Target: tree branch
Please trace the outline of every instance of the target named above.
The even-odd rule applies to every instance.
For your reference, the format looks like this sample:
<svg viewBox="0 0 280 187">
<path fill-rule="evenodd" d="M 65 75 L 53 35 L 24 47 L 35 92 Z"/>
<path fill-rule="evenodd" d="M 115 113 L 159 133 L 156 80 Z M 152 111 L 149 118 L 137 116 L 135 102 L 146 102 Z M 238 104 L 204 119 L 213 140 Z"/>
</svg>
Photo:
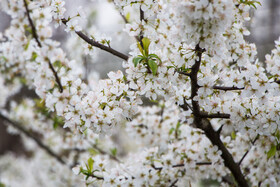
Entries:
<svg viewBox="0 0 280 187">
<path fill-rule="evenodd" d="M 198 166 L 206 165 L 210 165 L 213 163 L 211 162 L 196 162 L 195 164 Z M 177 165 L 172 165 L 172 168 L 184 167 L 186 165 L 184 164 L 175 164 Z M 152 167 L 156 170 L 161 170 L 164 168 L 160 167 L 155 167 L 153 164 Z"/>
<path fill-rule="evenodd" d="M 214 130 L 209 120 L 202 117 L 200 109 L 199 102 L 193 99 L 197 94 L 199 88 L 198 81 L 198 73 L 199 71 L 202 58 L 202 53 L 206 50 L 201 48 L 200 48 L 199 44 L 197 44 L 195 50 L 198 57 L 198 60 L 196 60 L 194 65 L 192 66 L 190 75 L 191 83 L 191 98 L 193 107 L 194 123 L 196 127 L 204 131 L 206 137 L 210 140 L 212 144 L 217 146 L 220 151 L 222 152 L 221 157 L 223 158 L 225 166 L 230 170 L 238 184 L 243 187 L 247 187 L 249 186 L 243 175 L 239 166 L 234 160 L 232 156 L 223 143 L 220 138 L 220 137 L 219 133 Z M 209 117 L 216 117 L 217 114 L 213 115 Z M 219 116 L 220 118 L 220 113 Z"/>
<path fill-rule="evenodd" d="M 10 125 L 12 126 L 19 131 L 28 137 L 34 140 L 38 146 L 46 151 L 49 155 L 53 157 L 59 162 L 64 165 L 67 165 L 65 161 L 58 155 L 46 145 L 38 138 L 32 133 L 30 132 L 21 125 L 11 120 L 0 113 L 0 118 L 2 119 Z"/>
<path fill-rule="evenodd" d="M 247 150 L 240 160 L 238 164 L 240 166 L 243 161 L 251 149 L 253 147 L 249 147 L 251 148 Z M 258 134 L 254 140 L 253 140 L 252 144 L 254 147 L 255 142 L 258 140 L 259 136 Z"/>
<path fill-rule="evenodd" d="M 222 152 L 221 157 L 223 158 L 225 166 L 230 170 L 238 184 L 243 187 L 247 187 L 249 186 L 246 180 L 245 179 L 244 175 L 243 175 L 239 166 L 234 160 L 232 156 L 225 146 L 221 140 L 219 135 L 213 128 L 209 120 L 205 119 L 203 119 L 202 118 L 201 123 L 199 128 L 203 130 L 205 133 L 205 134 L 211 142 L 212 144 L 217 146 L 220 151 Z"/>
<path fill-rule="evenodd" d="M 83 32 L 79 31 L 75 31 L 76 34 L 86 42 L 91 45 L 98 48 L 108 52 L 122 59 L 127 61 L 129 57 L 126 55 L 112 48 L 102 44 L 92 39 L 91 39 L 84 34 Z M 66 26 L 66 23 L 69 21 L 65 19 L 62 19 L 62 21 Z"/>
<path fill-rule="evenodd" d="M 28 20 L 32 30 L 32 35 L 35 40 L 36 41 L 38 46 L 41 48 L 42 46 L 41 42 L 39 40 L 35 25 L 34 24 L 31 18 L 30 14 L 30 10 L 28 9 L 28 5 L 26 1 L 27 0 L 23 0 L 27 16 Z M 58 75 L 49 59 L 49 58 L 47 59 L 49 66 L 49 67 L 53 73 L 53 74 L 55 77 L 55 79 L 59 87 L 59 89 L 61 93 L 63 92 L 63 88 L 62 86 L 59 78 Z"/>
<path fill-rule="evenodd" d="M 226 91 L 239 90 L 243 90 L 244 88 L 245 87 L 239 88 L 234 86 L 230 87 L 227 87 L 214 85 L 212 88 L 214 89 Z"/>
<path fill-rule="evenodd" d="M 144 12 L 141 8 L 141 5 L 139 9 L 140 9 L 140 18 L 141 24 L 143 20 L 145 20 L 144 16 Z M 144 33 L 143 34 L 143 29 L 141 29 L 140 36 L 139 38 L 141 47 L 143 48 L 143 42 L 142 41 Z"/>
<path fill-rule="evenodd" d="M 113 4 L 114 4 L 116 9 L 118 10 L 120 15 L 125 23 L 125 24 L 129 24 L 129 22 L 125 16 L 119 11 L 116 4 L 114 0 L 113 0 Z M 141 40 L 140 39 L 138 36 L 134 36 L 136 40 L 140 43 Z"/>
<path fill-rule="evenodd" d="M 0 118 L 4 121 L 8 123 L 8 124 L 12 126 L 19 131 L 31 139 L 35 141 L 38 146 L 47 152 L 50 156 L 54 158 L 60 163 L 67 166 L 71 170 L 72 170 L 72 166 L 68 166 L 67 163 L 57 154 L 50 148 L 46 145 L 38 138 L 32 133 L 30 132 L 21 125 L 11 120 L 5 116 L 0 113 Z M 93 172 L 90 176 L 99 180 L 104 180 L 104 178 L 99 176 L 94 175 L 94 173 Z"/>
<path fill-rule="evenodd" d="M 175 187 L 175 186 L 178 181 L 178 179 L 175 180 L 175 181 L 171 183 L 170 187 Z"/>
<path fill-rule="evenodd" d="M 230 118 L 230 114 L 221 113 L 207 114 L 200 113 L 200 117 L 203 118 L 220 118 L 229 119 Z"/>
<path fill-rule="evenodd" d="M 186 76 L 190 76 L 190 73 L 189 73 L 182 71 L 176 70 L 174 71 L 178 73 Z"/>
</svg>

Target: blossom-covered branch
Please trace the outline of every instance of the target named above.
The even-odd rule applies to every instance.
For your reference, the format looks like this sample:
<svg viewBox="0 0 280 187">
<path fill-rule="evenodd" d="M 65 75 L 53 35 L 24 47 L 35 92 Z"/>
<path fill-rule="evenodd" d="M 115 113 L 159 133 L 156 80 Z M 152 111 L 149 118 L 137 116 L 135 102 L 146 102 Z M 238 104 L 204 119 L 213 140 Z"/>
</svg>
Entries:
<svg viewBox="0 0 280 187">
<path fill-rule="evenodd" d="M 44 150 L 52 157 L 56 159 L 60 163 L 65 165 L 67 163 L 64 160 L 49 147 L 42 142 L 37 136 L 27 130 L 21 125 L 16 122 L 13 121 L 8 118 L 2 114 L 0 114 L 0 118 L 6 122 L 5 124 L 11 125 L 13 127 L 18 130 L 26 136 L 30 138 L 35 141 L 38 146 Z"/>
<path fill-rule="evenodd" d="M 75 31 L 76 34 L 86 42 L 91 45 L 98 48 L 108 52 L 122 59 L 127 61 L 129 57 L 126 55 L 112 48 L 102 44 L 92 39 L 91 39 L 84 34 L 83 32 L 79 31 Z M 68 21 L 69 20 L 63 19 L 62 18 L 62 22 L 66 25 Z"/>
<path fill-rule="evenodd" d="M 202 129 L 205 133 L 205 134 L 209 139 L 212 143 L 214 145 L 218 146 L 218 149 L 222 151 L 221 157 L 225 160 L 224 161 L 225 165 L 229 168 L 238 184 L 245 187 L 249 185 L 248 184 L 243 175 L 239 166 L 234 160 L 232 156 L 225 146 L 224 145 L 220 138 L 220 135 L 213 128 L 209 120 L 201 118 L 201 114 L 199 102 L 195 100 L 194 99 L 194 98 L 197 94 L 199 87 L 197 81 L 198 83 L 198 71 L 200 70 L 200 66 L 202 58 L 202 53 L 206 50 L 201 48 L 200 47 L 198 43 L 196 46 L 196 51 L 198 58 L 198 60 L 196 60 L 194 65 L 192 66 L 192 70 L 190 74 L 191 82 L 191 95 L 193 110 L 194 119 L 194 123 L 196 127 Z"/>
<path fill-rule="evenodd" d="M 31 27 L 32 33 L 33 38 L 35 39 L 37 43 L 40 48 L 42 47 L 42 45 L 37 34 L 36 28 L 34 24 L 30 15 L 30 12 L 28 8 L 28 4 L 27 4 L 26 0 L 23 0 L 27 16 L 29 23 Z M 53 73 L 53 74 L 55 77 L 55 79 L 59 87 L 61 93 L 62 91 L 63 93 L 63 88 L 61 84 L 60 79 L 58 76 L 58 75 L 51 62 L 48 58 L 47 60 L 49 65 L 49 67 Z"/>
</svg>

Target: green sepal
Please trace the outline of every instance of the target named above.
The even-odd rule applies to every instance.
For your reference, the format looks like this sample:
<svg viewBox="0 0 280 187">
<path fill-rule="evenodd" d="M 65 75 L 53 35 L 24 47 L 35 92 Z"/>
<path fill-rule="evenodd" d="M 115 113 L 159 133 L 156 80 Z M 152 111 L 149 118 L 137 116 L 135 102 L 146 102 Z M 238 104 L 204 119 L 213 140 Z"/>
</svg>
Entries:
<svg viewBox="0 0 280 187">
<path fill-rule="evenodd" d="M 267 159 L 271 158 L 271 157 L 275 156 L 277 149 L 276 145 L 273 144 L 273 145 L 269 151 L 267 153 Z"/>
<path fill-rule="evenodd" d="M 112 155 L 115 156 L 117 155 L 117 148 L 114 148 L 110 150 Z"/>
</svg>

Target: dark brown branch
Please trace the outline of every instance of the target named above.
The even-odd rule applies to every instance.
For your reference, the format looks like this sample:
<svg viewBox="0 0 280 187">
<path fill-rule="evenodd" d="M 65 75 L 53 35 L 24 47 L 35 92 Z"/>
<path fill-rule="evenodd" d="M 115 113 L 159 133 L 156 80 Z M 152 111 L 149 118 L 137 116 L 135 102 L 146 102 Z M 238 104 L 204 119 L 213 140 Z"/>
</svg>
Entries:
<svg viewBox="0 0 280 187">
<path fill-rule="evenodd" d="M 240 166 L 243 161 L 251 149 L 253 147 L 250 147 L 245 153 L 240 160 L 238 164 Z M 255 139 L 251 142 L 254 147 L 255 142 L 258 140 L 259 136 L 258 134 Z"/>
<path fill-rule="evenodd" d="M 11 120 L 0 113 L 0 117 L 1 119 L 9 124 L 22 133 L 26 136 L 35 141 L 38 146 L 47 152 L 50 156 L 54 158 L 59 162 L 64 165 L 67 165 L 67 163 L 58 155 L 50 148 L 46 145 L 38 138 L 32 133 L 30 132 L 21 125 Z M 94 175 L 94 173 L 93 172 L 90 176 L 99 180 L 104 180 L 104 178 L 99 176 Z M 72 170 L 72 166 L 69 166 L 69 169 Z M 102 152 L 100 151 L 102 150 L 98 149 L 99 152 Z M 81 150 L 75 150 L 78 151 L 83 151 Z"/>
<path fill-rule="evenodd" d="M 217 131 L 217 132 L 220 136 L 222 130 L 224 126 L 224 125 L 225 124 L 221 125 Z"/>
<path fill-rule="evenodd" d="M 234 160 L 232 156 L 223 143 L 220 138 L 220 137 L 219 133 L 214 130 L 209 120 L 204 118 L 202 118 L 200 109 L 199 102 L 193 99 L 197 94 L 199 88 L 198 81 L 198 73 L 199 71 L 202 58 L 202 54 L 205 50 L 199 47 L 198 43 L 195 49 L 195 50 L 198 57 L 198 60 L 196 60 L 194 65 L 192 66 L 190 75 L 191 83 L 191 98 L 193 107 L 194 123 L 196 127 L 204 131 L 205 134 L 212 144 L 218 147 L 218 149 L 222 152 L 221 157 L 223 158 L 225 166 L 230 170 L 238 184 L 243 187 L 247 187 L 249 186 L 239 166 Z M 212 117 L 216 117 L 216 113 L 215 115 L 209 116 Z"/>
<path fill-rule="evenodd" d="M 219 134 L 215 131 L 210 123 L 210 121 L 206 119 L 203 119 L 199 122 L 202 124 L 199 124 L 200 128 L 205 132 L 205 134 L 211 142 L 212 144 L 217 146 L 220 151 L 222 152 L 221 157 L 223 158 L 225 166 L 230 170 L 238 184 L 243 187 L 248 187 L 247 181 L 242 173 L 240 168 L 239 166 L 234 160 L 231 154 L 227 149 L 221 140 Z"/>
<path fill-rule="evenodd" d="M 140 44 L 142 47 L 143 49 L 143 44 L 142 40 L 144 36 L 143 29 L 141 29 L 139 40 L 140 40 Z M 144 16 L 144 12 L 141 8 L 141 5 L 139 9 L 140 9 L 140 18 L 141 24 L 143 20 L 145 20 Z"/>
<path fill-rule="evenodd" d="M 199 166 L 202 165 L 212 165 L 212 163 L 210 162 L 198 162 L 195 164 Z"/>
<path fill-rule="evenodd" d="M 62 164 L 66 165 L 66 162 L 58 155 L 46 145 L 38 138 L 32 133 L 30 132 L 21 125 L 13 121 L 1 114 L 0 113 L 0 118 L 2 119 L 10 125 L 12 126 L 19 131 L 28 137 L 34 140 L 39 147 L 46 151 L 49 155 L 53 157 L 59 162 Z"/>
<path fill-rule="evenodd" d="M 222 177 L 222 182 L 227 183 L 232 187 L 236 187 L 235 182 L 234 184 L 234 180 L 231 175 L 227 175 Z"/>
<path fill-rule="evenodd" d="M 91 45 L 98 48 L 108 52 L 122 59 L 127 61 L 129 57 L 126 55 L 112 48 L 102 44 L 92 39 L 91 39 L 84 34 L 83 32 L 79 31 L 75 31 L 76 34 L 86 42 Z M 66 19 L 62 19 L 62 21 L 66 26 L 66 24 L 68 21 Z"/>
<path fill-rule="evenodd" d="M 175 187 L 175 185 L 178 181 L 178 179 L 175 180 L 175 181 L 171 183 L 170 187 Z"/>
<path fill-rule="evenodd" d="M 32 33 L 33 38 L 35 39 L 39 47 L 42 47 L 41 42 L 39 40 L 36 30 L 36 28 L 30 16 L 30 12 L 28 8 L 28 6 L 26 0 L 23 0 L 27 16 L 29 23 L 31 27 Z"/>
<path fill-rule="evenodd" d="M 190 76 L 190 73 L 189 73 L 182 71 L 176 70 L 174 71 L 178 73 L 186 76 Z"/>
<path fill-rule="evenodd" d="M 210 165 L 213 163 L 211 162 L 196 162 L 197 167 L 198 166 L 206 165 Z M 172 168 L 184 167 L 186 165 L 184 164 L 175 164 L 177 165 L 172 165 Z M 155 167 L 153 164 L 152 167 L 156 170 L 161 170 L 164 168 L 160 167 Z"/>
<path fill-rule="evenodd" d="M 41 41 L 40 43 L 38 35 L 36 29 L 36 28 L 30 16 L 30 9 L 29 11 L 28 6 L 26 0 L 23 0 L 27 16 L 30 26 L 31 26 L 32 34 L 33 37 L 37 43 L 37 45 L 41 48 L 42 46 Z M 61 93 L 63 92 L 63 88 L 62 86 L 59 78 L 58 75 L 49 59 L 47 59 L 49 66 L 49 67 L 53 73 L 53 74 L 55 77 L 55 79 L 59 87 L 59 89 Z"/>
<path fill-rule="evenodd" d="M 230 114 L 220 113 L 208 114 L 204 114 L 200 113 L 200 117 L 203 118 L 220 118 L 229 119 L 230 118 Z"/>
<path fill-rule="evenodd" d="M 234 87 L 230 87 L 218 86 L 214 85 L 212 88 L 214 89 L 226 91 L 241 90 L 245 89 L 243 88 L 245 87 L 240 88 L 233 86 Z"/>
<path fill-rule="evenodd" d="M 98 176 L 92 173 L 93 174 L 88 175 L 91 177 L 95 178 L 99 180 L 104 180 L 104 178 L 100 176 Z"/>
<path fill-rule="evenodd" d="M 0 118 L 4 121 L 8 123 L 8 124 L 12 126 L 19 131 L 31 139 L 35 141 L 38 146 L 47 152 L 50 156 L 54 158 L 59 162 L 64 165 L 67 165 L 67 163 L 58 155 L 50 148 L 46 145 L 38 138 L 32 133 L 30 132 L 21 125 L 11 120 L 0 113 Z M 104 180 L 104 178 L 99 176 L 94 175 L 94 173 L 93 172 L 90 176 L 99 180 Z M 69 169 L 72 170 L 72 166 L 69 166 Z"/>
<path fill-rule="evenodd" d="M 125 24 L 129 24 L 129 22 L 125 16 L 119 11 L 119 13 L 125 23 Z M 135 36 L 135 39 L 140 43 L 141 40 L 140 39 L 138 36 Z M 114 4 L 116 9 L 118 10 L 117 6 L 114 0 L 113 2 Z"/>
</svg>

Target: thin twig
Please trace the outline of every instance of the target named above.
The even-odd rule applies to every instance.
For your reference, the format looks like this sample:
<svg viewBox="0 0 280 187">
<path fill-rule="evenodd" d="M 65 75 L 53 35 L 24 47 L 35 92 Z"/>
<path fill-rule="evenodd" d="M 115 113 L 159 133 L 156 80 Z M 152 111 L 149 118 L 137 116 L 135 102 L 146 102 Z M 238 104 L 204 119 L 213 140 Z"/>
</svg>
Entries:
<svg viewBox="0 0 280 187">
<path fill-rule="evenodd" d="M 28 6 L 26 0 L 23 0 L 27 16 L 28 20 L 32 30 L 32 35 L 33 37 L 36 41 L 39 47 L 42 47 L 41 42 L 40 42 L 37 34 L 35 25 L 34 24 L 32 18 L 31 20 L 30 11 L 28 8 Z"/>
<path fill-rule="evenodd" d="M 66 165 L 66 162 L 57 154 L 46 145 L 38 138 L 32 133 L 30 132 L 21 125 L 11 120 L 2 114 L 0 112 L 0 118 L 7 122 L 7 123 L 15 128 L 21 132 L 28 137 L 34 140 L 37 144 L 40 147 L 48 153 L 49 155 L 53 157 L 57 160 L 62 164 Z"/>
<path fill-rule="evenodd" d="M 178 181 L 178 179 L 175 180 L 175 181 L 171 183 L 170 187 L 175 187 L 175 185 Z"/>
<path fill-rule="evenodd" d="M 84 34 L 83 32 L 79 31 L 75 31 L 76 34 L 86 42 L 91 45 L 98 48 L 108 52 L 122 59 L 127 61 L 129 57 L 126 55 L 112 48 L 102 44 L 92 39 L 91 39 Z M 69 21 L 65 19 L 62 19 L 62 21 L 66 26 L 66 23 Z"/>
<path fill-rule="evenodd" d="M 229 119 L 230 118 L 230 114 L 221 113 L 207 114 L 202 114 L 201 112 L 200 117 L 203 118 L 218 118 Z"/>
<path fill-rule="evenodd" d="M 242 90 L 244 89 L 244 87 L 240 88 L 234 86 L 230 87 L 227 87 L 214 85 L 212 88 L 214 89 L 226 91 Z"/>
<path fill-rule="evenodd" d="M 212 165 L 212 162 L 196 162 L 195 164 L 198 166 L 207 165 Z M 172 165 L 172 168 L 184 167 L 186 165 L 184 164 L 175 164 L 177 165 Z M 156 170 L 161 170 L 164 168 L 162 167 L 155 167 L 153 164 L 152 167 Z"/>
<path fill-rule="evenodd" d="M 88 176 L 95 178 L 99 180 L 104 180 L 104 177 L 98 176 L 93 173 Z"/>
<path fill-rule="evenodd" d="M 32 33 L 32 35 L 35 40 L 40 48 L 42 47 L 42 45 L 40 41 L 39 40 L 38 34 L 37 33 L 36 28 L 34 24 L 30 15 L 30 10 L 28 9 L 28 5 L 26 1 L 27 0 L 23 0 L 27 16 L 29 23 L 31 27 Z M 53 73 L 53 74 L 55 77 L 55 79 L 59 87 L 59 89 L 61 93 L 63 92 L 63 88 L 62 86 L 59 78 L 58 75 L 48 57 L 47 62 L 48 60 L 49 67 Z"/>
<path fill-rule="evenodd" d="M 129 22 L 125 16 L 119 11 L 117 6 L 114 0 L 113 3 L 114 4 L 116 9 L 118 10 L 120 15 L 125 23 L 125 24 L 129 24 Z M 140 39 L 138 36 L 134 36 L 136 40 L 140 43 L 141 40 Z"/>
<path fill-rule="evenodd" d="M 141 5 L 139 9 L 140 9 L 140 20 L 142 24 L 142 21 L 145 21 L 144 15 L 144 11 L 141 9 Z M 144 36 L 143 29 L 141 29 L 139 40 L 140 40 L 140 44 L 142 47 L 143 49 L 143 44 L 142 40 Z"/>
<path fill-rule="evenodd" d="M 190 73 L 189 73 L 182 71 L 176 70 L 174 71 L 178 73 L 186 76 L 190 76 Z"/>
<path fill-rule="evenodd" d="M 240 166 L 243 161 L 251 149 L 254 145 L 257 140 L 258 140 L 259 136 L 258 134 L 252 142 L 251 141 L 252 145 L 245 153 L 240 160 L 238 164 Z"/>
<path fill-rule="evenodd" d="M 57 154 L 49 147 L 46 145 L 32 133 L 30 132 L 21 125 L 16 122 L 13 121 L 8 118 L 0 113 L 0 118 L 4 121 L 8 123 L 8 124 L 12 126 L 19 131 L 31 139 L 35 141 L 38 146 L 47 152 L 50 156 L 54 158 L 60 163 L 67 166 L 71 170 L 72 170 L 72 166 L 68 166 L 67 163 Z M 104 178 L 99 176 L 94 175 L 94 173 L 93 172 L 90 176 L 99 180 L 104 180 Z"/>
</svg>

